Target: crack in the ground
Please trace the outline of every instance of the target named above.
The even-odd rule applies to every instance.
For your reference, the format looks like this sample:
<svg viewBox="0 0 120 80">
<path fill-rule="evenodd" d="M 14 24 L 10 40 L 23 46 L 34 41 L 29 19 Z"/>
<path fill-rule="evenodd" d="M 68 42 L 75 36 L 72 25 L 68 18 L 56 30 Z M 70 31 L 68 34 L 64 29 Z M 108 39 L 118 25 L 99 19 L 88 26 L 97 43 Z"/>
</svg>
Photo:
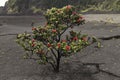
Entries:
<svg viewBox="0 0 120 80">
<path fill-rule="evenodd" d="M 103 37 L 98 38 L 98 39 L 103 40 L 107 40 L 116 39 L 120 39 L 120 35 L 113 35 L 115 36 Z M 0 34 L 0 36 L 7 36 L 18 35 L 20 33 L 12 33 L 8 34 Z M 32 32 L 28 32 L 26 33 L 30 33 Z"/>
<path fill-rule="evenodd" d="M 100 65 L 103 65 L 105 63 L 83 63 L 83 65 L 88 66 L 95 66 L 97 70 L 98 71 L 94 72 L 94 74 L 101 73 L 99 72 L 105 73 L 112 76 L 120 78 L 120 75 L 118 75 L 108 71 L 106 71 L 100 68 Z"/>
<path fill-rule="evenodd" d="M 13 33 L 9 34 L 1 34 L 0 36 L 6 36 L 17 35 L 16 33 Z"/>
<path fill-rule="evenodd" d="M 102 70 L 100 67 L 100 65 L 104 64 L 102 63 L 103 64 L 99 63 L 82 63 L 83 65 L 88 66 L 95 66 L 97 70 L 98 71 L 94 72 L 95 74 L 100 73 L 100 72 L 105 73 L 112 76 L 120 78 L 120 76 L 115 74 L 108 71 Z M 116 39 L 120 39 L 120 35 L 113 35 L 115 36 L 103 37 L 98 38 L 98 39 L 103 40 L 107 40 Z M 11 35 L 9 36 L 14 35 L 18 35 L 18 33 L 13 33 L 9 34 L 4 34 L 0 35 L 1 36 L 8 36 Z M 29 33 L 31 33 L 30 31 Z"/>
<path fill-rule="evenodd" d="M 0 36 L 11 36 L 14 35 L 12 36 L 17 35 L 21 33 L 10 33 L 8 34 L 0 34 Z M 31 33 L 33 32 L 26 32 L 30 34 Z"/>
<path fill-rule="evenodd" d="M 78 62 L 81 63 L 80 66 L 94 66 L 96 68 L 96 71 L 93 72 L 80 72 L 78 71 L 77 73 L 74 73 L 74 74 L 97 74 L 99 73 L 102 72 L 102 73 L 105 73 L 111 76 L 113 76 L 118 78 L 120 78 L 120 75 L 118 75 L 109 71 L 107 71 L 100 68 L 101 65 L 104 65 L 105 63 L 85 63 L 85 62 L 81 62 L 81 61 L 72 61 L 72 62 Z M 62 73 L 62 74 L 66 74 L 66 73 Z M 71 73 L 67 73 L 67 74 L 71 74 Z M 73 74 L 73 73 L 72 73 Z"/>
<path fill-rule="evenodd" d="M 115 36 L 103 37 L 98 38 L 98 39 L 105 40 L 117 39 L 120 39 L 120 35 L 113 35 Z"/>
</svg>

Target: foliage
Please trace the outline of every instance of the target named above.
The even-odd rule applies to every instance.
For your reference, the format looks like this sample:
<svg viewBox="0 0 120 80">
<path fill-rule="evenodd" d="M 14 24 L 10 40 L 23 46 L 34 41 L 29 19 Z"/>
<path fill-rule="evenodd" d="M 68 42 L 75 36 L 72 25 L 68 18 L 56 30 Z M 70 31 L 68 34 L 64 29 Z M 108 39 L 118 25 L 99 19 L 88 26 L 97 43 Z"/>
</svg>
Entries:
<svg viewBox="0 0 120 80">
<path fill-rule="evenodd" d="M 32 34 L 25 33 L 17 35 L 17 40 L 16 40 L 18 44 L 22 46 L 27 53 L 25 54 L 27 55 L 26 58 L 37 60 L 40 63 L 46 64 L 47 63 L 51 64 L 54 70 L 58 72 L 59 72 L 59 67 L 61 58 L 63 57 L 67 57 L 73 54 L 75 54 L 85 47 L 89 45 L 88 38 L 87 40 L 87 35 L 82 34 L 79 32 L 72 31 L 74 30 L 72 29 L 76 26 L 84 24 L 85 20 L 84 17 L 76 12 L 74 7 L 70 5 L 69 5 L 62 8 L 54 8 L 47 10 L 47 11 L 45 15 L 47 21 L 45 26 L 33 27 L 32 30 Z M 67 33 L 65 37 L 64 33 L 69 29 L 71 29 L 68 34 Z M 94 40 L 95 42 L 95 37 Z"/>
<path fill-rule="evenodd" d="M 50 7 L 54 7 L 61 8 L 63 6 L 70 4 L 75 6 L 78 10 L 82 12 L 91 11 L 120 11 L 120 0 L 8 0 L 8 1 L 5 6 L 6 10 L 7 8 L 7 13 L 29 13 L 27 14 L 34 13 L 41 13 L 41 9 L 42 11 L 44 10 L 52 8 Z"/>
<path fill-rule="evenodd" d="M 95 11 L 107 12 L 114 11 L 119 12 L 120 10 L 120 0 L 105 0 L 105 1 L 95 4 L 88 4 L 87 7 L 86 7 L 82 9 L 81 8 L 81 12 Z"/>
</svg>

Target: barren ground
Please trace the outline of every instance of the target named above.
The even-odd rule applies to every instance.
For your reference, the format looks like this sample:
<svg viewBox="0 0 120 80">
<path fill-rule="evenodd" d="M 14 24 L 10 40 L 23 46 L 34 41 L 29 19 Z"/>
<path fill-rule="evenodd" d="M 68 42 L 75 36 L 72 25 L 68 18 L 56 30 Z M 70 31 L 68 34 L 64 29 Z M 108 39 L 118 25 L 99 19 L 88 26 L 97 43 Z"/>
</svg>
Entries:
<svg viewBox="0 0 120 80">
<path fill-rule="evenodd" d="M 35 26 L 41 24 L 41 25 L 45 24 L 45 20 L 44 17 L 38 16 L 18 16 L 20 17 L 12 16 L 0 16 L 0 80 L 120 80 L 120 78 L 104 73 L 101 72 L 96 74 L 91 74 L 95 71 L 94 67 L 88 66 L 90 67 L 84 67 L 80 65 L 80 61 L 84 62 L 97 63 L 106 63 L 102 65 L 101 64 L 100 68 L 106 71 L 108 71 L 115 74 L 120 76 L 120 38 L 116 39 L 102 40 L 100 40 L 102 44 L 102 47 L 98 49 L 94 47 L 96 44 L 87 47 L 77 54 L 76 54 L 65 60 L 62 60 L 60 73 L 57 74 L 52 72 L 50 65 L 40 65 L 35 62 L 31 60 L 24 60 L 23 57 L 24 52 L 21 47 L 16 44 L 15 41 L 16 35 L 13 34 L 15 34 L 26 32 L 24 31 L 31 32 L 31 23 L 34 22 Z M 86 20 L 86 24 L 75 28 L 76 31 L 80 31 L 83 33 L 89 34 L 91 36 L 96 36 L 97 38 L 104 37 L 116 36 L 116 35 L 120 36 L 120 14 L 94 14 L 87 14 L 89 15 L 85 15 Z"/>
</svg>

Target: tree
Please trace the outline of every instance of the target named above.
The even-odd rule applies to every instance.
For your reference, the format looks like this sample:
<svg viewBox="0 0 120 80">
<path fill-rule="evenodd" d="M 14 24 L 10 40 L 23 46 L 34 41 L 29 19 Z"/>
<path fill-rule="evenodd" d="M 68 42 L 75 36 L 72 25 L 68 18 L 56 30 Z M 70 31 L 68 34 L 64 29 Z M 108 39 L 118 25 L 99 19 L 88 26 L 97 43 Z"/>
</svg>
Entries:
<svg viewBox="0 0 120 80">
<path fill-rule="evenodd" d="M 82 34 L 79 32 L 77 32 L 73 31 L 73 28 L 79 25 L 80 25 L 84 24 L 85 20 L 83 16 L 82 18 L 82 15 L 78 14 L 73 6 L 69 5 L 62 8 L 53 8 L 48 10 L 45 15 L 46 21 L 47 19 L 46 25 L 37 27 L 33 27 L 32 30 L 32 34 L 25 33 L 17 35 L 17 43 L 22 46 L 27 53 L 25 54 L 27 55 L 26 58 L 31 59 L 37 60 L 39 63 L 44 64 L 48 63 L 51 64 L 51 65 L 56 72 L 59 72 L 59 68 L 61 59 L 63 57 L 69 57 L 69 56 L 74 54 L 78 52 L 82 49 L 90 44 L 88 41 L 87 36 L 87 35 Z M 71 29 L 67 35 L 65 37 L 64 33 L 69 29 Z"/>
</svg>

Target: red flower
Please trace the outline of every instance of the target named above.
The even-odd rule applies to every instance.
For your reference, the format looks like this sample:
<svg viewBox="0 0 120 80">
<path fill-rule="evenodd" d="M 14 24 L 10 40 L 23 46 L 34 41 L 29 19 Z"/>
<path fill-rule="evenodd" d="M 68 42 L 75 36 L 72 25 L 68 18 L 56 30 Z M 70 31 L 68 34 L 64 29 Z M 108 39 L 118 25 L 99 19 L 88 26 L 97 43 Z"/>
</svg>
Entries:
<svg viewBox="0 0 120 80">
<path fill-rule="evenodd" d="M 35 41 L 35 39 L 32 39 L 32 43 L 36 42 Z"/>
<path fill-rule="evenodd" d="M 61 45 L 61 44 L 59 42 L 57 45 L 59 49 Z"/>
<path fill-rule="evenodd" d="M 33 31 L 37 29 L 35 28 L 34 26 L 32 29 Z"/>
<path fill-rule="evenodd" d="M 72 39 L 76 41 L 77 39 L 78 41 L 78 37 L 76 36 Z"/>
<path fill-rule="evenodd" d="M 62 42 L 66 42 L 66 40 L 62 40 Z"/>
<path fill-rule="evenodd" d="M 65 9 L 70 10 L 72 6 L 70 5 L 69 5 L 65 7 L 67 8 Z"/>
<path fill-rule="evenodd" d="M 78 18 L 83 19 L 83 17 L 81 16 Z"/>
<path fill-rule="evenodd" d="M 78 24 L 81 20 L 81 18 L 80 18 L 77 20 Z"/>
<path fill-rule="evenodd" d="M 82 16 L 78 17 L 82 20 L 85 20 L 85 17 Z"/>
<path fill-rule="evenodd" d="M 37 54 L 44 54 L 43 50 L 39 50 L 38 49 Z"/>
<path fill-rule="evenodd" d="M 72 12 L 73 16 L 74 15 L 78 14 L 76 12 Z"/>
<path fill-rule="evenodd" d="M 83 37 L 82 39 L 83 41 L 87 41 L 87 37 Z"/>
<path fill-rule="evenodd" d="M 70 50 L 70 46 L 66 45 L 66 47 L 65 47 L 67 51 Z"/>
<path fill-rule="evenodd" d="M 32 46 L 33 47 L 36 45 L 33 43 Z"/>
<path fill-rule="evenodd" d="M 83 18 L 81 15 L 77 21 L 77 22 L 81 22 L 79 21 L 84 20 L 84 16 Z"/>
<path fill-rule="evenodd" d="M 49 43 L 46 45 L 49 47 L 51 47 L 51 44 Z"/>
<path fill-rule="evenodd" d="M 52 32 L 55 33 L 58 31 L 54 29 L 53 28 Z"/>
</svg>

